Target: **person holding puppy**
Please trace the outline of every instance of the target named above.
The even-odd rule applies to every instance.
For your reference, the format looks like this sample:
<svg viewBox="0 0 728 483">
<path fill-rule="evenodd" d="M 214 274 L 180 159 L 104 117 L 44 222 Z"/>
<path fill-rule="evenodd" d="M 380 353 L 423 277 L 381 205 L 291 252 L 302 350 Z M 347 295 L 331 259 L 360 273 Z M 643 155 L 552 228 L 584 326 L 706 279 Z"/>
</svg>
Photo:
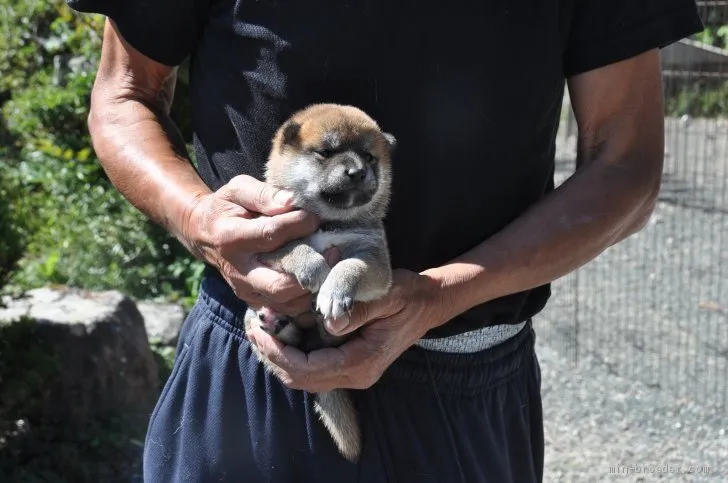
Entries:
<svg viewBox="0 0 728 483">
<path fill-rule="evenodd" d="M 73 9 L 108 16 L 89 120 L 94 147 L 112 182 L 131 203 L 176 236 L 196 256 L 208 264 L 199 299 L 182 327 L 175 366 L 150 419 L 144 454 L 144 481 L 346 482 L 350 481 L 535 482 L 543 479 L 544 449 L 539 367 L 534 348 L 534 319 L 549 300 L 551 283 L 642 228 L 651 214 L 660 185 L 664 137 L 660 48 L 703 29 L 694 0 L 498 0 L 453 2 L 173 0 L 109 2 L 98 0 L 66 0 Z M 318 229 L 316 216 L 293 207 L 290 194 L 261 182 L 272 135 L 289 114 L 315 102 L 335 102 L 360 108 L 398 139 L 390 209 L 385 222 L 393 272 L 392 290 L 379 302 L 355 304 L 352 313 L 328 327 L 335 335 L 359 331 L 339 349 L 323 349 L 305 354 L 260 333 L 246 338 L 240 318 L 250 304 L 294 316 L 311 308 L 311 296 L 292 278 L 267 267 L 258 257 Z M 342 458 L 313 412 L 313 392 L 350 388 L 361 420 L 363 444 L 358 464 Z M 578 171 L 563 184 L 554 188 L 554 147 L 564 89 L 568 87 L 579 128 Z M 189 56 L 196 161 L 194 167 L 169 116 L 178 65 Z M 268 374 L 252 353 L 253 345 L 278 367 L 278 377 Z"/>
</svg>

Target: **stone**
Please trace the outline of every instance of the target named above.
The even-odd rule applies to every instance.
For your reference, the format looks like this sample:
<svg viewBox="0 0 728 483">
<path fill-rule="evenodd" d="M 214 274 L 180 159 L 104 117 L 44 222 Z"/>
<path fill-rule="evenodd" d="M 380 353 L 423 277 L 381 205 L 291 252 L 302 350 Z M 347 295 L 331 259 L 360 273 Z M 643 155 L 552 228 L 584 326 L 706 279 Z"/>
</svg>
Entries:
<svg viewBox="0 0 728 483">
<path fill-rule="evenodd" d="M 186 312 L 182 306 L 171 303 L 161 303 L 149 301 L 138 301 L 137 306 L 143 317 L 147 333 L 149 340 L 168 346 L 175 346 L 177 342 L 181 328 L 186 316 Z"/>
<path fill-rule="evenodd" d="M 0 311 L 0 390 L 3 396 L 0 402 L 0 422 L 9 418 L 26 419 L 32 423 L 37 420 L 60 420 L 67 424 L 122 414 L 137 410 L 148 413 L 153 405 L 159 392 L 158 369 L 149 344 L 142 315 L 133 300 L 116 291 L 91 292 L 73 289 L 41 288 L 27 292 L 24 297 L 17 299 L 4 299 Z"/>
</svg>

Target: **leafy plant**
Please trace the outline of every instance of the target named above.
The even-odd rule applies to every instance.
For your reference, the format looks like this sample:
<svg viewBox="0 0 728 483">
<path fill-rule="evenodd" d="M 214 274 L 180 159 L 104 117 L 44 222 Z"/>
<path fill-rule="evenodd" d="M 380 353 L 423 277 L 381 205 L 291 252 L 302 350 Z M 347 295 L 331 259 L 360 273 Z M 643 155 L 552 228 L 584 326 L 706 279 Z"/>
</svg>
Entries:
<svg viewBox="0 0 728 483">
<path fill-rule="evenodd" d="M 668 115 L 677 116 L 681 116 L 686 114 L 695 117 L 715 117 L 725 115 L 728 111 L 728 81 L 716 86 L 706 86 L 704 82 L 697 81 L 692 83 L 673 95 L 667 96 L 666 101 L 666 110 Z"/>
<path fill-rule="evenodd" d="M 22 256 L 27 233 L 20 222 L 21 214 L 14 209 L 21 197 L 20 187 L 11 175 L 6 164 L 0 158 L 0 205 L 0 287 L 7 281 L 17 262 Z"/>
<path fill-rule="evenodd" d="M 0 209 L 0 287 L 7 281 L 6 290 L 20 290 L 49 283 L 75 285 L 90 289 L 116 288 L 138 298 L 165 297 L 184 300 L 188 305 L 195 298 L 202 267 L 175 239 L 140 213 L 115 190 L 95 156 L 86 124 L 90 96 L 100 52 L 103 17 L 74 13 L 63 0 L 35 1 L 0 0 L 0 63 L 0 135 L 8 146 L 0 155 L 0 194 L 5 202 Z M 189 140 L 189 113 L 186 102 L 186 86 L 183 81 L 178 88 L 173 113 Z"/>
</svg>

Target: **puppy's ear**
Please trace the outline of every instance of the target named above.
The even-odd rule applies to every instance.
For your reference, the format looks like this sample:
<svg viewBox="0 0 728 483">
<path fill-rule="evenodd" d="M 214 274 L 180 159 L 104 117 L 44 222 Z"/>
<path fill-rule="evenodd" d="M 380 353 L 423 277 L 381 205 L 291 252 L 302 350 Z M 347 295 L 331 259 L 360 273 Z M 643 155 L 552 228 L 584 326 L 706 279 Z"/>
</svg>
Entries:
<svg viewBox="0 0 728 483">
<path fill-rule="evenodd" d="M 389 146 L 391 152 L 392 151 L 397 148 L 397 139 L 391 134 L 383 131 L 383 135 Z"/>
<path fill-rule="evenodd" d="M 297 146 L 299 143 L 299 136 L 301 125 L 296 122 L 290 121 L 284 126 L 282 134 L 282 145 L 288 145 Z"/>
</svg>

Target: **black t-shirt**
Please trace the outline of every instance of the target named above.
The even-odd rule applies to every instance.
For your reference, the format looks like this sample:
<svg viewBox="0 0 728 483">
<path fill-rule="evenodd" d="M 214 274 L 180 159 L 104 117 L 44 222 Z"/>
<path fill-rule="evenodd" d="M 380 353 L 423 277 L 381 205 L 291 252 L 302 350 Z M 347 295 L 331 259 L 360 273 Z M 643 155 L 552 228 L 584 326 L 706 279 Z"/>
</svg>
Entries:
<svg viewBox="0 0 728 483">
<path fill-rule="evenodd" d="M 242 172 L 261 178 L 272 135 L 288 114 L 313 102 L 351 103 L 363 109 L 399 140 L 394 159 L 393 199 L 386 223 L 393 267 L 419 271 L 446 263 L 494 234 L 553 189 L 555 142 L 566 78 L 664 45 L 703 30 L 694 0 L 492 0 L 439 2 L 376 0 L 154 0 L 66 0 L 78 11 L 102 13 L 114 20 L 126 40 L 138 50 L 163 64 L 176 65 L 191 55 L 191 96 L 195 150 L 201 176 L 213 190 Z M 429 333 L 427 337 L 451 335 L 487 325 L 520 322 L 540 312 L 550 295 L 549 284 L 483 304 Z"/>
</svg>

